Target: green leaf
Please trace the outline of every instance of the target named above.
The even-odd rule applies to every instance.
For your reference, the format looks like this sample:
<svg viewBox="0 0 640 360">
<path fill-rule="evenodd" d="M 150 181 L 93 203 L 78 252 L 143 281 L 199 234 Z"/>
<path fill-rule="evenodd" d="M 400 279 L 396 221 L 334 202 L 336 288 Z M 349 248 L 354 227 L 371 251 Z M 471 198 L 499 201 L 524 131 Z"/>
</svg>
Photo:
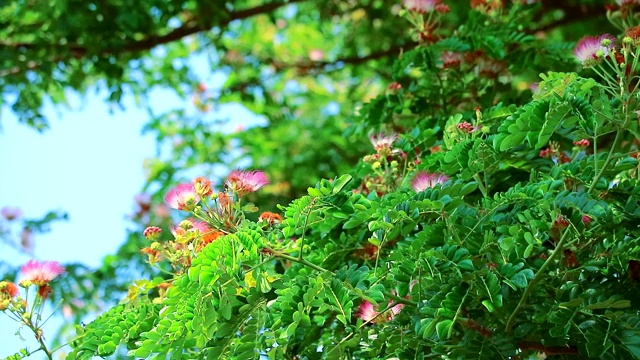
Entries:
<svg viewBox="0 0 640 360">
<path fill-rule="evenodd" d="M 439 322 L 438 322 L 436 326 L 436 331 L 437 335 L 440 340 L 446 340 L 453 324 L 453 320 L 444 320 Z"/>
<path fill-rule="evenodd" d="M 490 300 L 484 300 L 480 303 L 482 303 L 488 311 L 492 313 L 494 311 L 494 307 Z"/>
<path fill-rule="evenodd" d="M 333 191 L 332 189 L 333 194 L 336 194 L 342 190 L 346 184 L 347 184 L 352 180 L 352 176 L 348 174 L 345 174 L 334 180 L 333 187 Z"/>
<path fill-rule="evenodd" d="M 520 272 L 519 271 L 512 279 L 511 277 L 511 281 L 516 287 L 521 288 L 526 288 L 528 283 L 527 279 L 524 273 Z"/>
<path fill-rule="evenodd" d="M 475 268 L 471 259 L 465 259 L 459 262 L 458 263 L 458 267 L 463 270 L 469 271 L 473 271 Z"/>
</svg>

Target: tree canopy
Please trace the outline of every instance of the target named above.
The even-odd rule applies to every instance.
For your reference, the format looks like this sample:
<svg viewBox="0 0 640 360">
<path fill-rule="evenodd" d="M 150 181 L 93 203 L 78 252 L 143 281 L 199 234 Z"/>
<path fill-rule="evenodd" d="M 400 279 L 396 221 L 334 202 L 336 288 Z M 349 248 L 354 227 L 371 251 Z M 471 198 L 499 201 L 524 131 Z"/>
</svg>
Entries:
<svg viewBox="0 0 640 360">
<path fill-rule="evenodd" d="M 528 1 L 474 0 L 467 2 L 373 0 L 369 1 L 72 1 L 35 0 L 0 3 L 1 99 L 26 125 L 45 132 L 49 124 L 40 111 L 46 100 L 62 106 L 71 90 L 81 94 L 96 88 L 108 89 L 108 101 L 118 105 L 125 96 L 134 96 L 150 113 L 144 131 L 156 135 L 159 156 L 147 164 L 148 179 L 137 202 L 136 228 L 99 270 L 68 263 L 67 272 L 42 299 L 62 299 L 73 307 L 76 323 L 102 299 L 113 305 L 93 322 L 73 331 L 69 358 L 108 356 L 196 358 L 470 358 L 528 358 L 538 353 L 566 358 L 640 358 L 638 298 L 639 230 L 637 79 L 640 40 L 636 1 Z M 144 96 L 160 86 L 191 100 L 191 105 L 159 114 Z M 244 107 L 263 122 L 229 133 L 223 125 L 241 120 L 220 118 L 216 110 L 232 105 Z M 203 82 L 211 73 L 219 74 L 220 83 Z M 82 298 L 88 306 L 80 308 L 69 300 Z M 15 271 L 5 277 L 15 282 Z"/>
</svg>

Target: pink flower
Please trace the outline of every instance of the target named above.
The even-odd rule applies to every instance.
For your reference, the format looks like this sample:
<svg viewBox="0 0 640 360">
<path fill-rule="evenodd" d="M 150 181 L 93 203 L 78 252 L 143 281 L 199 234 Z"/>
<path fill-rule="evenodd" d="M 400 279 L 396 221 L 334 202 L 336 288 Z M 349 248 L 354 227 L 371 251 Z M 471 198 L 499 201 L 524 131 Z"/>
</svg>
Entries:
<svg viewBox="0 0 640 360">
<path fill-rule="evenodd" d="M 200 201 L 200 196 L 196 192 L 194 188 L 193 184 L 186 183 L 184 184 L 180 184 L 175 187 L 168 192 L 164 199 L 167 204 L 172 208 L 180 210 L 185 210 L 190 211 L 194 209 L 196 204 Z"/>
<path fill-rule="evenodd" d="M 373 304 L 365 300 L 363 300 L 359 307 L 358 311 L 356 316 L 366 322 L 372 321 L 378 314 L 378 313 L 374 308 Z"/>
<path fill-rule="evenodd" d="M 381 152 L 382 149 L 385 152 L 389 152 L 394 142 L 398 139 L 398 135 L 394 134 L 386 135 L 382 133 L 378 133 L 377 135 L 370 135 L 369 137 L 371 142 L 373 146 L 376 151 Z"/>
<path fill-rule="evenodd" d="M 417 12 L 421 13 L 430 12 L 434 10 L 437 4 L 439 4 L 441 0 L 403 0 L 403 4 L 408 10 Z"/>
<path fill-rule="evenodd" d="M 234 170 L 229 175 L 225 183 L 227 187 L 241 196 L 248 193 L 256 191 L 269 183 L 263 171 L 244 171 Z"/>
<path fill-rule="evenodd" d="M 29 282 L 38 286 L 43 286 L 48 284 L 48 283 L 59 275 L 65 272 L 64 268 L 60 263 L 53 261 L 45 261 L 41 262 L 33 260 L 29 260 L 27 264 L 21 267 L 20 271 L 24 278 L 21 282 L 21 286 L 25 282 Z"/>
<path fill-rule="evenodd" d="M 196 220 L 192 220 L 192 229 L 197 230 L 202 234 L 211 231 L 211 227 L 206 223 L 202 221 Z"/>
<path fill-rule="evenodd" d="M 478 128 L 467 122 L 462 122 L 458 124 L 457 127 L 461 132 L 466 133 L 471 133 L 477 130 Z"/>
<path fill-rule="evenodd" d="M 609 55 L 615 44 L 615 38 L 608 34 L 604 34 L 598 37 L 587 36 L 582 38 L 577 44 L 574 50 L 574 56 L 585 66 L 590 66 L 594 65 L 603 58 Z"/>
<path fill-rule="evenodd" d="M 22 217 L 22 212 L 20 208 L 16 207 L 3 207 L 0 211 L 0 215 L 6 219 L 6 220 L 11 221 L 19 218 Z"/>
<path fill-rule="evenodd" d="M 395 316 L 399 314 L 404 307 L 405 305 L 401 303 L 398 303 L 389 310 L 391 310 L 391 314 L 389 316 L 389 320 L 393 319 Z"/>
<path fill-rule="evenodd" d="M 446 175 L 437 173 L 431 173 L 423 171 L 416 174 L 412 180 L 412 185 L 413 189 L 417 192 L 423 191 L 428 188 L 431 188 L 439 184 L 443 184 L 450 179 Z"/>
</svg>

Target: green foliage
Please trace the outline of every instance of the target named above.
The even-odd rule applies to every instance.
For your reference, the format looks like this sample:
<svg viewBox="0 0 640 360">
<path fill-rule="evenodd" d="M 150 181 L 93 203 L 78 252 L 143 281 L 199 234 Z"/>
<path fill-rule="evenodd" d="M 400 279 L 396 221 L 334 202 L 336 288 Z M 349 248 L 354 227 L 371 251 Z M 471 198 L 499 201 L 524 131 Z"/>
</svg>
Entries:
<svg viewBox="0 0 640 360">
<path fill-rule="evenodd" d="M 194 46 L 210 41 L 219 53 L 213 62 L 228 73 L 215 103 L 243 101 L 253 113 L 266 116 L 266 124 L 230 134 L 216 131 L 223 122 L 204 120 L 206 90 L 197 90 L 198 116 L 181 110 L 154 116 L 146 130 L 157 134 L 160 148 L 171 143 L 171 153 L 151 163 L 149 187 L 161 189 L 157 201 L 175 181 L 198 166 L 203 173 L 220 171 L 207 163 L 226 163 L 230 168 L 247 161 L 269 173 L 272 185 L 246 197 L 264 210 L 281 210 L 281 221 L 246 219 L 219 229 L 225 234 L 200 249 L 194 249 L 182 271 L 159 264 L 163 277 L 136 283 L 124 301 L 79 330 L 70 357 L 82 359 L 121 352 L 135 358 L 326 359 L 444 358 L 530 358 L 541 352 L 559 358 L 640 359 L 640 227 L 640 200 L 637 117 L 637 44 L 616 50 L 631 63 L 629 70 L 608 57 L 579 74 L 570 52 L 572 35 L 556 27 L 552 5 L 511 3 L 502 9 L 485 5 L 449 4 L 450 12 L 419 13 L 403 9 L 392 19 L 392 2 L 266 3 L 264 9 L 252 2 L 209 8 L 193 2 L 159 5 L 162 16 L 175 15 L 175 8 L 212 12 L 209 20 L 186 19 L 195 29 L 219 25 L 218 33 L 194 39 Z M 139 16 L 135 7 L 119 23 L 124 33 L 112 47 L 129 50 L 133 30 L 156 39 L 171 32 L 157 18 Z M 124 70 L 133 55 L 115 50 L 114 61 L 101 64 L 94 76 L 114 78 L 113 98 L 130 75 Z M 181 67 L 166 80 L 155 80 L 151 71 L 168 65 L 159 59 L 143 72 L 146 86 L 157 81 L 179 88 Z M 188 42 L 167 46 L 167 63 L 188 54 Z M 250 21 L 238 21 L 243 8 L 265 10 Z M 128 257 L 142 240 L 138 235 L 123 247 L 122 259 Z M 396 46 L 406 48 L 393 64 L 383 56 Z M 349 28 L 355 33 L 328 42 L 325 35 Z M 323 50 L 330 61 L 306 59 L 310 50 Z M 151 218 L 139 221 L 168 228 L 171 219 Z M 201 203 L 190 216 L 216 213 Z M 367 144 L 366 135 L 379 131 L 384 134 L 371 139 L 373 150 Z M 535 92 L 528 89 L 539 75 L 542 80 Z M 322 113 L 334 102 L 340 105 L 334 112 Z M 576 10 L 569 1 L 560 10 Z"/>
</svg>

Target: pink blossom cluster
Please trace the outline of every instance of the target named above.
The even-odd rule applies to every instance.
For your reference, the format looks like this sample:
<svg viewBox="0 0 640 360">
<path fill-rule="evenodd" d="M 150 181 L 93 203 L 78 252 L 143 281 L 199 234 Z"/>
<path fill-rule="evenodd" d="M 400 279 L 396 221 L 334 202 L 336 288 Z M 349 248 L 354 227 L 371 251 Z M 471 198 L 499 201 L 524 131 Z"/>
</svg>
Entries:
<svg viewBox="0 0 640 360">
<path fill-rule="evenodd" d="M 186 183 L 178 185 L 169 191 L 165 197 L 165 202 L 172 208 L 180 210 L 185 210 L 190 211 L 194 209 L 197 204 L 200 200 L 200 197 L 197 193 L 195 188 L 193 184 L 189 183 Z"/>
<path fill-rule="evenodd" d="M 574 56 L 585 66 L 592 66 L 596 64 L 605 57 L 609 56 L 615 45 L 615 39 L 612 35 L 604 34 L 597 37 L 589 36 L 583 37 L 577 44 L 574 50 Z"/>
<path fill-rule="evenodd" d="M 458 124 L 457 127 L 461 132 L 466 133 L 471 133 L 478 129 L 475 127 L 470 123 L 465 121 Z"/>
<path fill-rule="evenodd" d="M 400 313 L 404 305 L 399 303 L 389 309 L 389 311 L 385 314 L 381 314 L 375 309 L 373 304 L 368 301 L 363 300 L 359 307 L 358 311 L 356 316 L 366 322 L 381 323 L 386 322 L 391 320 Z M 391 305 L 393 301 L 389 301 L 389 305 Z"/>
<path fill-rule="evenodd" d="M 435 11 L 442 13 L 446 13 L 450 11 L 449 6 L 441 2 L 441 0 L 403 0 L 403 4 L 406 9 L 419 13 L 427 13 Z"/>
<path fill-rule="evenodd" d="M 397 134 L 394 133 L 390 134 L 379 133 L 375 135 L 370 135 L 369 138 L 375 150 L 380 153 L 391 153 L 391 147 L 395 141 L 399 138 Z"/>
<path fill-rule="evenodd" d="M 420 192 L 426 190 L 426 189 L 435 187 L 436 185 L 443 184 L 450 179 L 446 175 L 438 173 L 430 173 L 425 171 L 421 171 L 414 176 L 412 180 L 412 187 L 416 192 Z"/>
<path fill-rule="evenodd" d="M 240 196 L 256 191 L 269 183 L 269 181 L 263 171 L 245 171 L 235 170 L 230 173 L 224 185 L 232 191 L 236 193 Z"/>
<path fill-rule="evenodd" d="M 24 279 L 20 283 L 22 287 L 32 284 L 39 286 L 45 286 L 58 276 L 65 272 L 64 268 L 60 263 L 53 261 L 42 261 L 30 260 L 19 269 Z"/>
</svg>

